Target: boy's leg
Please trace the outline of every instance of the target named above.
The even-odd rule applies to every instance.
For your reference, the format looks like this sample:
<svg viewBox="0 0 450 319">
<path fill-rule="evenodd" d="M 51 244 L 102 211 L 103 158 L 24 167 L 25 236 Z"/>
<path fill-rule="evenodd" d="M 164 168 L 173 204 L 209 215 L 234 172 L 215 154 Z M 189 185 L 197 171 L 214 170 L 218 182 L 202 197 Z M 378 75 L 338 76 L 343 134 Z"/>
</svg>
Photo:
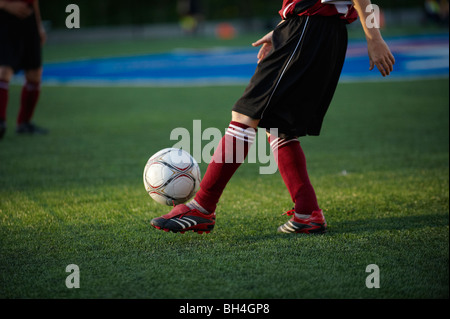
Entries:
<svg viewBox="0 0 450 319">
<path fill-rule="evenodd" d="M 17 119 L 17 133 L 28 133 L 32 134 L 36 133 L 43 134 L 47 133 L 47 131 L 32 124 L 31 121 L 39 99 L 41 89 L 40 88 L 42 73 L 42 67 L 40 68 L 31 70 L 27 70 L 25 73 L 26 81 L 22 88 L 21 97 L 21 101 L 19 113 Z"/>
<path fill-rule="evenodd" d="M 256 135 L 256 128 L 258 121 L 235 112 L 232 112 L 232 119 L 226 133 L 222 138 L 200 183 L 200 189 L 193 200 L 186 205 L 182 204 L 177 206 L 168 214 L 152 220 L 151 223 L 155 228 L 176 232 L 183 232 L 188 230 L 209 232 L 213 229 L 215 222 L 215 212 L 217 204 L 227 184 L 235 172 L 245 159 Z"/>
<path fill-rule="evenodd" d="M 7 108 L 9 96 L 9 83 L 12 77 L 13 72 L 12 68 L 5 66 L 0 66 L 0 140 L 6 132 L 6 122 Z"/>
<path fill-rule="evenodd" d="M 269 141 L 281 175 L 287 187 L 295 206 L 293 210 L 289 211 L 287 215 L 295 215 L 292 219 L 285 224 L 279 227 L 279 232 L 294 233 L 313 233 L 315 232 L 322 233 L 326 231 L 326 222 L 322 212 L 319 207 L 314 189 L 310 181 L 309 176 L 307 171 L 306 160 L 304 153 L 297 138 L 285 136 L 278 137 L 274 136 L 269 136 Z"/>
<path fill-rule="evenodd" d="M 218 146 L 213 156 L 200 185 L 200 189 L 193 200 L 193 204 L 198 206 L 208 213 L 213 213 L 224 189 L 230 179 L 241 164 L 245 159 L 248 153 L 250 147 L 254 141 L 256 134 L 256 129 L 258 121 L 236 112 L 232 112 L 232 120 L 226 132 Z"/>
<path fill-rule="evenodd" d="M 305 156 L 299 141 L 296 137 L 277 137 L 269 136 L 269 142 L 278 166 L 279 171 L 287 187 L 293 202 L 295 203 L 295 211 L 300 214 L 309 215 L 315 210 L 319 210 L 319 208 L 315 192 L 308 175 Z"/>
</svg>

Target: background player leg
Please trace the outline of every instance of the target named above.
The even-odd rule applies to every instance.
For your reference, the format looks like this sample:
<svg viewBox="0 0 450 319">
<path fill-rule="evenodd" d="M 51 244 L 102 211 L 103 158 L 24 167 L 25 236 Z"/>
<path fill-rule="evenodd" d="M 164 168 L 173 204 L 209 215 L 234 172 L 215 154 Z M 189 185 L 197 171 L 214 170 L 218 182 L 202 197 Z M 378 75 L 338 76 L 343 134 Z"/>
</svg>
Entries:
<svg viewBox="0 0 450 319">
<path fill-rule="evenodd" d="M 17 128 L 16 132 L 20 134 L 26 133 L 31 134 L 46 134 L 48 131 L 31 123 L 32 118 L 39 99 L 40 93 L 40 88 L 42 73 L 42 68 L 32 70 L 28 70 L 25 72 L 26 82 L 22 88 L 21 99 L 21 104 L 17 120 Z"/>
<path fill-rule="evenodd" d="M 7 109 L 9 93 L 9 83 L 13 75 L 13 71 L 12 68 L 5 66 L 0 66 L 0 139 L 3 137 L 6 131 L 6 123 Z"/>
</svg>

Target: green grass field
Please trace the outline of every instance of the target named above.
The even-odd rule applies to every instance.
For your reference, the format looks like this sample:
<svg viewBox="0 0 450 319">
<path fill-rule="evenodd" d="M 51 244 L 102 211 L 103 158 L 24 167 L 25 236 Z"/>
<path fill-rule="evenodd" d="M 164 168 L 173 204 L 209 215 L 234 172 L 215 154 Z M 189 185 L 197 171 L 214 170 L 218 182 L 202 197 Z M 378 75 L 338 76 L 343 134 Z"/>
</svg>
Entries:
<svg viewBox="0 0 450 319">
<path fill-rule="evenodd" d="M 275 229 L 288 219 L 280 214 L 292 207 L 288 193 L 278 173 L 271 175 L 259 175 L 259 164 L 246 163 L 242 165 L 226 189 L 217 210 L 218 217 L 215 230 L 209 235 L 164 233 L 150 227 L 149 220 L 171 210 L 152 201 L 143 187 L 142 172 L 147 159 L 156 151 L 174 144 L 168 137 L 174 128 L 184 127 L 192 131 L 192 119 L 201 119 L 203 128 L 216 127 L 223 131 L 229 123 L 231 106 L 244 90 L 243 86 L 178 88 L 128 88 L 44 87 L 34 121 L 52 130 L 48 136 L 17 137 L 13 132 L 20 86 L 12 86 L 8 111 L 9 130 L 0 144 L 0 298 L 202 298 L 399 298 L 449 298 L 449 112 L 448 79 L 403 82 L 343 83 L 339 85 L 320 137 L 308 137 L 300 139 L 307 157 L 310 176 L 329 225 L 328 234 L 315 236 L 278 234 Z M 380 289 L 368 289 L 365 284 L 368 264 L 377 264 L 380 270 Z M 80 267 L 80 289 L 68 289 L 65 284 L 69 263 Z M 72 58 L 76 51 L 49 48 L 48 59 Z M 206 163 L 201 163 L 202 172 L 206 171 Z"/>
</svg>

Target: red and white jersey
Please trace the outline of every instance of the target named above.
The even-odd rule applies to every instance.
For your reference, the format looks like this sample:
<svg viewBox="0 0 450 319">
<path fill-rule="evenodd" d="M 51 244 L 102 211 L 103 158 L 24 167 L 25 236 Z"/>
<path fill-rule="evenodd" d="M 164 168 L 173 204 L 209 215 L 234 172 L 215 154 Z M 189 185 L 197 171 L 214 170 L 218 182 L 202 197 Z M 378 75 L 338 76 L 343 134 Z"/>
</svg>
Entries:
<svg viewBox="0 0 450 319">
<path fill-rule="evenodd" d="M 318 0 L 313 4 L 311 6 L 300 12 L 297 12 L 296 5 L 305 0 L 283 0 L 283 4 L 282 8 L 279 13 L 282 19 L 286 19 L 294 15 L 298 15 L 300 16 L 305 15 L 310 16 L 314 15 L 329 16 L 338 16 L 343 19 L 350 23 L 354 22 L 358 16 L 356 11 L 353 5 L 341 4 L 330 4 L 324 3 L 320 0 Z"/>
</svg>

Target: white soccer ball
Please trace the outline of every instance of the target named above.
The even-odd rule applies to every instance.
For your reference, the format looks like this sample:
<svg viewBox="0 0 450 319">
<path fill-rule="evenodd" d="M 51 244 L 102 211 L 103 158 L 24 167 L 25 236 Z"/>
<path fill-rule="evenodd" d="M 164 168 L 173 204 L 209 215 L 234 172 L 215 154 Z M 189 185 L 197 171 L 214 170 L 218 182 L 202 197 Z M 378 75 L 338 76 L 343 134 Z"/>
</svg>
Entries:
<svg viewBox="0 0 450 319">
<path fill-rule="evenodd" d="M 181 149 L 173 148 L 166 148 L 154 154 L 148 161 L 144 169 L 143 180 L 145 187 L 149 195 L 157 202 L 161 204 L 171 206 L 184 203 L 193 197 L 198 190 L 200 185 L 201 175 L 199 165 L 189 153 Z"/>
</svg>

